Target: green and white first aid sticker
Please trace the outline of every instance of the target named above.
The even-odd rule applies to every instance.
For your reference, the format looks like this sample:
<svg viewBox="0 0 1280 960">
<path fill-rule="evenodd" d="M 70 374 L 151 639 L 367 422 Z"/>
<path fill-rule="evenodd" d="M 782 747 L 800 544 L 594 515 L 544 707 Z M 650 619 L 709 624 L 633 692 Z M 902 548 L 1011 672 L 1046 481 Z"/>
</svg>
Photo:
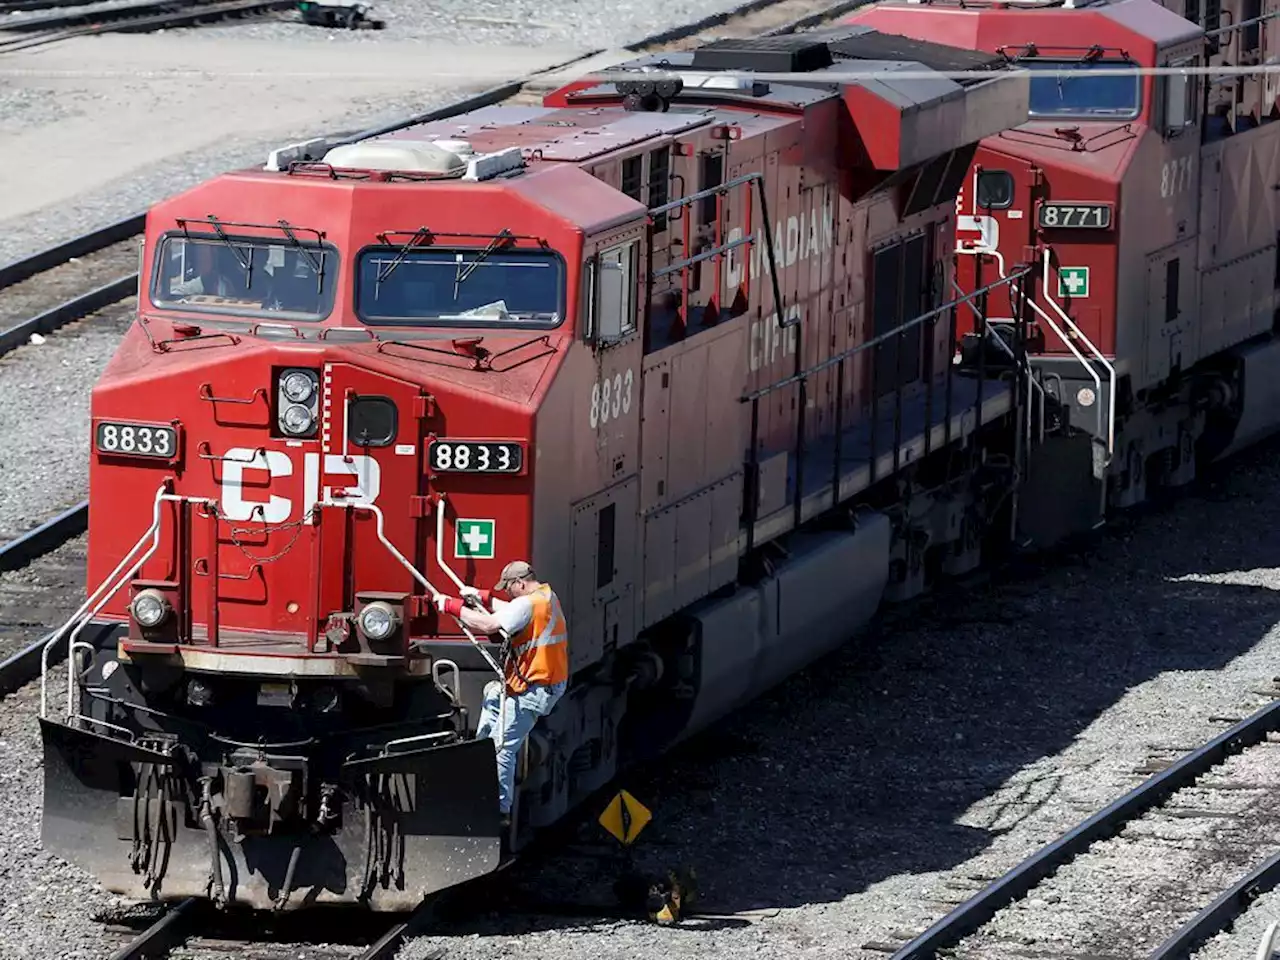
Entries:
<svg viewBox="0 0 1280 960">
<path fill-rule="evenodd" d="M 1058 294 L 1059 298 L 1068 297 L 1079 299 L 1089 297 L 1089 267 L 1062 267 L 1058 273 Z"/>
<path fill-rule="evenodd" d="M 455 524 L 455 558 L 492 559 L 495 555 L 495 521 L 491 519 L 459 519 Z"/>
</svg>

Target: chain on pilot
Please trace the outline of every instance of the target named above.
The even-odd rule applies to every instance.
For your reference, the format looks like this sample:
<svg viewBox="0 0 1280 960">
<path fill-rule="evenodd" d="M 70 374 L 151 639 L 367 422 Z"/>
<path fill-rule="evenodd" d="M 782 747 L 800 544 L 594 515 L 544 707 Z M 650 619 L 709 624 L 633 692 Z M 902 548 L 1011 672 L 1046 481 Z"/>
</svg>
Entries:
<svg viewBox="0 0 1280 960">
<path fill-rule="evenodd" d="M 497 758 L 500 810 L 504 827 L 509 825 L 516 763 L 522 745 L 539 718 L 548 715 L 563 695 L 569 679 L 567 623 L 560 602 L 549 585 L 538 580 L 530 563 L 519 560 L 507 563 L 493 591 L 505 591 L 513 598 L 509 603 L 493 597 L 493 614 L 468 606 L 463 599 L 436 595 L 436 608 L 455 617 L 473 631 L 490 635 L 504 631 L 510 638 L 510 652 L 505 669 L 507 696 L 505 717 L 499 718 L 501 688 L 497 679 L 486 685 L 477 737 L 489 737 L 494 741 Z M 491 592 L 463 586 L 460 593 L 488 604 Z"/>
</svg>

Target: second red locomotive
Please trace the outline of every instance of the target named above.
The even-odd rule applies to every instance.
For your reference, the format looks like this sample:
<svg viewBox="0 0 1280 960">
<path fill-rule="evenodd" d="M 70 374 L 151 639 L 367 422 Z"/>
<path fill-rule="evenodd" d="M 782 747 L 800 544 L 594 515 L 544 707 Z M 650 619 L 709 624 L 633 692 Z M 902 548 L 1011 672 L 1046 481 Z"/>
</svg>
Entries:
<svg viewBox="0 0 1280 960">
<path fill-rule="evenodd" d="M 1265 4 L 1141 0 L 1015 0 L 1011 2 L 890 1 L 860 10 L 847 21 L 914 38 L 970 46 L 1030 72 L 1029 122 L 984 139 L 959 199 L 959 275 L 963 289 L 976 289 L 1023 263 L 1040 269 L 1026 331 L 1037 390 L 1048 393 L 1050 416 L 1022 486 L 1022 536 L 1042 545 L 1101 523 L 1108 510 L 1142 503 L 1154 488 L 1186 485 L 1201 465 L 1252 444 L 1280 425 L 1271 385 L 1280 381 L 1280 199 L 1276 192 L 1280 129 L 1273 78 L 1190 73 L 1205 66 L 1261 63 L 1276 14 Z M 1015 326 L 1017 283 L 993 295 L 988 322 L 1007 331 Z"/>
</svg>

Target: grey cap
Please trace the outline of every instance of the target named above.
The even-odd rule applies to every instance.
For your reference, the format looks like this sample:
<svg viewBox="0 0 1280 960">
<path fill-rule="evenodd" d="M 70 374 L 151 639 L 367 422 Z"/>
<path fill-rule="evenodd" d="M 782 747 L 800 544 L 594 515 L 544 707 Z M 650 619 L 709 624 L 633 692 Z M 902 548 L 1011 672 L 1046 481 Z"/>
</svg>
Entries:
<svg viewBox="0 0 1280 960">
<path fill-rule="evenodd" d="M 534 572 L 532 567 L 528 562 L 521 560 L 510 561 L 503 569 L 501 577 L 495 585 L 493 590 L 505 590 L 514 579 L 530 580 L 534 579 Z"/>
</svg>

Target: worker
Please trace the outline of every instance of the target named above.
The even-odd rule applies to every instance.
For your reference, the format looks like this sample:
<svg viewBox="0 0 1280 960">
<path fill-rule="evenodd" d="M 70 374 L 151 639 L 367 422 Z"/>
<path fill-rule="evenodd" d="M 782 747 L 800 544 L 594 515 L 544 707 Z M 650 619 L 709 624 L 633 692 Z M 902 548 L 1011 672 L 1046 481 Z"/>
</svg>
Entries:
<svg viewBox="0 0 1280 960">
<path fill-rule="evenodd" d="M 465 600 L 438 594 L 434 600 L 438 610 L 452 615 L 473 631 L 489 635 L 505 632 L 511 641 L 505 670 L 506 700 L 505 715 L 499 718 L 502 687 L 497 679 L 487 684 L 476 738 L 489 736 L 495 743 L 499 788 L 500 815 L 503 828 L 509 827 L 516 762 L 521 747 L 539 718 L 548 715 L 566 691 L 569 675 L 567 624 L 559 600 L 548 584 L 539 582 L 530 563 L 519 559 L 506 564 L 492 592 L 505 591 L 513 598 L 509 603 L 492 597 L 491 592 L 463 586 L 460 592 L 485 604 L 493 599 L 494 613 L 467 605 Z"/>
</svg>

